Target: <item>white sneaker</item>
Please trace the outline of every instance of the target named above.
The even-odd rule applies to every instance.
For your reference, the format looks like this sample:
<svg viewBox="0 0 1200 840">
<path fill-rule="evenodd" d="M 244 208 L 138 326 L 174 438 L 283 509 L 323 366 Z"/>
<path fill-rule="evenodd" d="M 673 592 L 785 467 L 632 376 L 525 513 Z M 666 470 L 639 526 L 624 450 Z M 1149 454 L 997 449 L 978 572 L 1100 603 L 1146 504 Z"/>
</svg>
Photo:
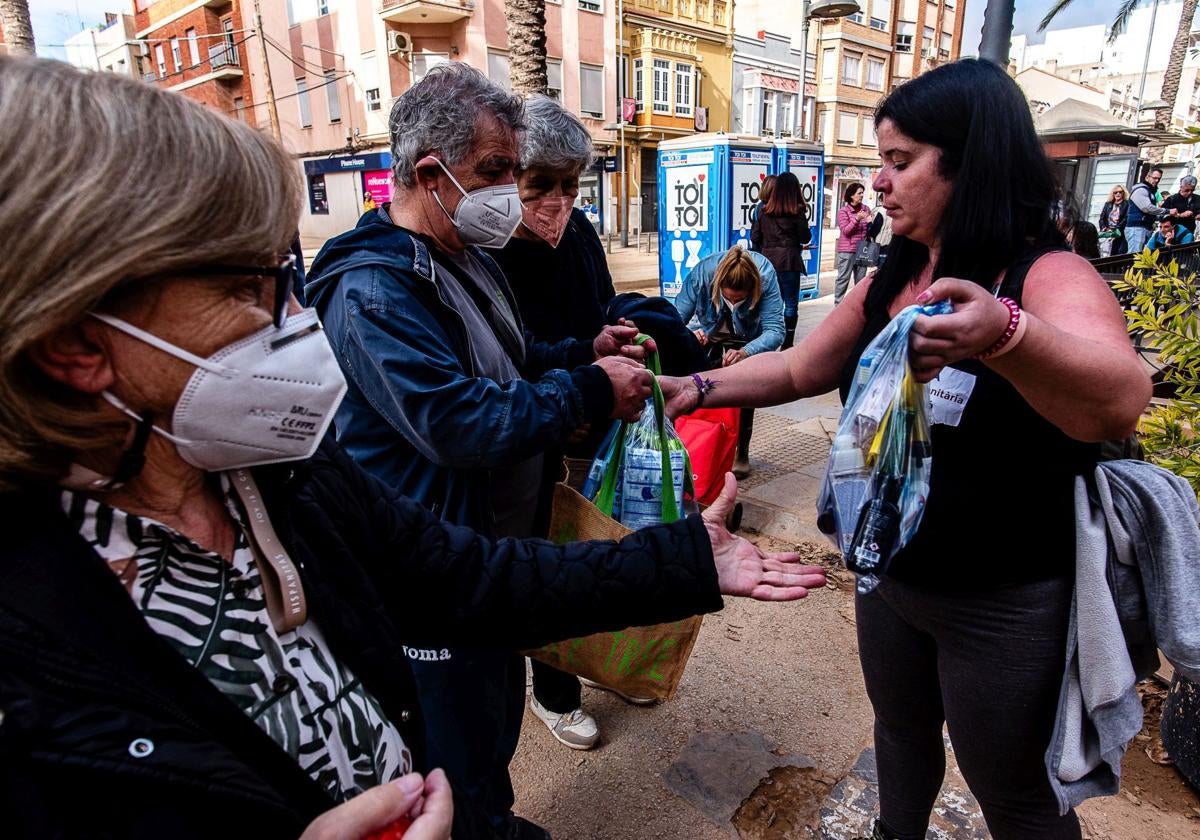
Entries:
<svg viewBox="0 0 1200 840">
<path fill-rule="evenodd" d="M 593 688 L 613 693 L 620 697 L 627 702 L 634 705 L 645 706 L 654 705 L 659 701 L 655 698 L 649 697 L 638 697 L 627 695 L 617 690 L 583 677 L 579 677 L 580 682 L 584 685 Z"/>
<path fill-rule="evenodd" d="M 563 715 L 546 710 L 531 694 L 530 707 L 533 712 L 547 727 L 556 739 L 570 748 L 578 750 L 589 750 L 598 742 L 599 733 L 595 719 L 579 708 Z"/>
</svg>

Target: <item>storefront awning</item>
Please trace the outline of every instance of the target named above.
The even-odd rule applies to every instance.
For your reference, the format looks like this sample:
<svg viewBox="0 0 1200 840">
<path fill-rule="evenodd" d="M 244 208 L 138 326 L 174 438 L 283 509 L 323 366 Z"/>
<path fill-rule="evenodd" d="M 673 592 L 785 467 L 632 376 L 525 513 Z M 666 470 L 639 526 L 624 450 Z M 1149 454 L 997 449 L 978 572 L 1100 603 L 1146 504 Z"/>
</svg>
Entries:
<svg viewBox="0 0 1200 840">
<path fill-rule="evenodd" d="M 1035 115 L 1034 120 L 1038 135 L 1043 141 L 1094 140 L 1133 146 L 1166 146 L 1186 140 L 1187 136 L 1177 131 L 1151 128 L 1137 128 L 1122 122 L 1115 116 L 1102 108 L 1074 99 L 1067 99 L 1042 113 Z"/>
</svg>

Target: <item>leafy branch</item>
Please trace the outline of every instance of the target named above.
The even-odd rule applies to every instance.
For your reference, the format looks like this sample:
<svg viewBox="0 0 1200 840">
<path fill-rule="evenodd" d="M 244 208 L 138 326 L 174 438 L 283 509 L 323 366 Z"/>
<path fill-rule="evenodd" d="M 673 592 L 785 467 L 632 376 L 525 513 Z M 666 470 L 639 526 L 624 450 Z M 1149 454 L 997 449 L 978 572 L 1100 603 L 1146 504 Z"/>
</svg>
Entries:
<svg viewBox="0 0 1200 840">
<path fill-rule="evenodd" d="M 1145 251 L 1134 256 L 1134 262 L 1123 280 L 1114 283 L 1114 289 L 1124 303 L 1129 329 L 1143 346 L 1153 347 L 1158 354 L 1164 381 L 1174 386 L 1174 396 L 1160 404 L 1155 404 L 1140 422 L 1138 432 L 1147 457 L 1152 462 L 1184 478 L 1200 494 L 1200 314 L 1200 284 L 1195 273 L 1182 276 L 1175 260 L 1160 266 L 1157 252 Z"/>
</svg>

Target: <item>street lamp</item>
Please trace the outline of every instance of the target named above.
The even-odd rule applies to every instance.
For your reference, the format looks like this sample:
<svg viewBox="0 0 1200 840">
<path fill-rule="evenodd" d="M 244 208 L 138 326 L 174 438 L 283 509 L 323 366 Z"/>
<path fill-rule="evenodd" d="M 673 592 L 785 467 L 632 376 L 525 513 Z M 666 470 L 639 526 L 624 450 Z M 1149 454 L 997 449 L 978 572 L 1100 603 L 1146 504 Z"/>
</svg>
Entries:
<svg viewBox="0 0 1200 840">
<path fill-rule="evenodd" d="M 802 5 L 801 35 L 802 55 L 802 65 L 800 101 L 802 110 L 804 106 L 804 89 L 807 83 L 809 18 L 828 20 L 854 15 L 862 10 L 856 0 L 803 0 Z M 800 130 L 800 140 L 807 140 L 805 127 L 806 121 L 802 115 Z M 814 97 L 813 122 L 816 118 Z"/>
</svg>

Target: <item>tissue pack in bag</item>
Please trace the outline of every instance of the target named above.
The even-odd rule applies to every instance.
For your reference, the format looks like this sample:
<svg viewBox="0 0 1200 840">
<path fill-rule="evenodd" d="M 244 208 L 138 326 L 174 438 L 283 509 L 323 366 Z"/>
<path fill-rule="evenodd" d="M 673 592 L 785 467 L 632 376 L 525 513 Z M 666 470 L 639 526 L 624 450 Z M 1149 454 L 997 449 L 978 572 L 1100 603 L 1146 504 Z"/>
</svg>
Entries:
<svg viewBox="0 0 1200 840">
<path fill-rule="evenodd" d="M 621 507 L 620 521 L 627 527 L 633 530 L 662 523 L 662 500 L 663 468 L 661 452 L 657 449 L 631 446 L 627 443 L 622 473 L 619 480 Z M 678 517 L 683 518 L 683 497 L 685 458 L 683 450 L 671 449 L 670 460 Z"/>
</svg>

